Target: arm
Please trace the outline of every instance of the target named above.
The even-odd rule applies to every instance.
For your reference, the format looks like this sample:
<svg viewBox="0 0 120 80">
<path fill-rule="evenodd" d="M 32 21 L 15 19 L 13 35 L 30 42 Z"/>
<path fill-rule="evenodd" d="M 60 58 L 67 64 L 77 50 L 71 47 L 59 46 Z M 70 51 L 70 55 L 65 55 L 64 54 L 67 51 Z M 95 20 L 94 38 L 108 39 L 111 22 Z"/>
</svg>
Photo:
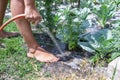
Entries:
<svg viewBox="0 0 120 80">
<path fill-rule="evenodd" d="M 36 24 L 40 22 L 42 18 L 38 11 L 37 10 L 35 6 L 35 0 L 24 0 L 25 8 L 25 14 L 26 16 L 25 17 L 29 22 L 34 23 Z"/>
</svg>

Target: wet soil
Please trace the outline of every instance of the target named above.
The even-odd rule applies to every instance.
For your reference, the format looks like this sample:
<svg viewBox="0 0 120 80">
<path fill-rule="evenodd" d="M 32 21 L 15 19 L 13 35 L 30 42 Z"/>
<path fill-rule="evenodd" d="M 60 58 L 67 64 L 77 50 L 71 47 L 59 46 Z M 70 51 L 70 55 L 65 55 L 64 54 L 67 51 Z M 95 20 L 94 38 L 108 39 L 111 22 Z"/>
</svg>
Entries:
<svg viewBox="0 0 120 80">
<path fill-rule="evenodd" d="M 61 75 L 65 75 L 69 76 L 73 74 L 74 74 L 78 77 L 86 77 L 86 76 L 95 74 L 97 75 L 101 74 L 102 75 L 106 75 L 106 69 L 107 71 L 106 67 L 92 67 L 94 66 L 90 63 L 89 58 L 91 54 L 80 49 L 74 50 L 69 51 L 67 48 L 67 45 L 65 43 L 61 43 L 58 39 L 57 41 L 59 45 L 63 52 L 63 54 L 60 54 L 60 53 L 57 49 L 53 42 L 52 41 L 49 37 L 50 36 L 48 36 L 44 34 L 35 34 L 35 36 L 38 42 L 40 42 L 41 46 L 42 47 L 48 51 L 52 53 L 58 57 L 60 57 L 60 60 L 58 62 L 54 63 L 45 63 L 42 68 L 41 71 L 42 74 L 46 74 L 50 73 L 48 74 L 53 75 L 59 77 Z"/>
</svg>

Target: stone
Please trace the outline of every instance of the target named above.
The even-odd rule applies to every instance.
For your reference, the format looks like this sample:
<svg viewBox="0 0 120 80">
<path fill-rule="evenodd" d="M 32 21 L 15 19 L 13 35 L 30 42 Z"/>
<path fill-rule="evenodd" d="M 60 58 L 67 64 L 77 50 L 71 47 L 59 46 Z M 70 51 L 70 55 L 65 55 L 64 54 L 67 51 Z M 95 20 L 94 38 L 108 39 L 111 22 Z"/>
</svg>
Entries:
<svg viewBox="0 0 120 80">
<path fill-rule="evenodd" d="M 112 79 L 114 72 L 115 71 L 114 79 L 112 80 L 120 80 L 120 57 L 117 58 L 108 64 L 108 68 L 107 71 L 108 77 L 110 77 Z M 116 68 L 116 72 L 115 70 Z"/>
</svg>

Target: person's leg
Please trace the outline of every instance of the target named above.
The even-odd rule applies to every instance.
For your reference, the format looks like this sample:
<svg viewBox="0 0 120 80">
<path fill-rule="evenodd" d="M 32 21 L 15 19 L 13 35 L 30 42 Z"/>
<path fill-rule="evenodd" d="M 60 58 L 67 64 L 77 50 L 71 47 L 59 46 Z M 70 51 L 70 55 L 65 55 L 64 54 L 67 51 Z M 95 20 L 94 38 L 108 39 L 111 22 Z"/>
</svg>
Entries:
<svg viewBox="0 0 120 80">
<path fill-rule="evenodd" d="M 2 25 L 5 12 L 8 1 L 9 0 L 0 0 L 0 25 Z"/>
<path fill-rule="evenodd" d="M 7 6 L 8 0 L 0 0 L 0 27 L 3 23 L 4 15 L 5 15 L 5 11 Z M 6 32 L 3 30 L 1 31 L 0 32 L 0 38 L 4 38 L 8 37 L 17 36 L 19 34 L 15 33 Z"/>
<path fill-rule="evenodd" d="M 31 58 L 35 57 L 38 61 L 43 62 L 54 62 L 58 61 L 58 58 L 57 58 L 52 54 L 46 51 L 42 48 L 41 48 L 37 42 L 36 41 L 32 33 L 31 27 L 29 22 L 25 19 L 19 19 L 15 21 L 17 25 L 19 30 L 20 30 L 20 32 L 23 37 L 25 41 L 28 46 L 29 50 L 27 54 L 29 58 L 30 57 L 33 57 Z M 11 9 L 13 16 L 21 14 L 25 13 L 24 12 L 25 7 L 24 6 L 24 1 L 22 0 L 11 0 Z M 34 52 L 34 54 L 31 53 Z"/>
</svg>

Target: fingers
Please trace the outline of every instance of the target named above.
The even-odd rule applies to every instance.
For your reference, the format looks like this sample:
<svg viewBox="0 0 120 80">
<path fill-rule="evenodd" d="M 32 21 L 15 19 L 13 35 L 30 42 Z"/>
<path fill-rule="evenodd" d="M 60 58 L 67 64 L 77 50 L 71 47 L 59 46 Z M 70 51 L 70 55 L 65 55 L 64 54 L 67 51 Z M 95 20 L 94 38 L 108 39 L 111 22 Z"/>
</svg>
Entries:
<svg viewBox="0 0 120 80">
<path fill-rule="evenodd" d="M 42 19 L 43 18 L 39 15 L 35 16 L 37 15 L 28 15 L 25 17 L 30 23 L 34 24 L 38 24 Z"/>
</svg>

